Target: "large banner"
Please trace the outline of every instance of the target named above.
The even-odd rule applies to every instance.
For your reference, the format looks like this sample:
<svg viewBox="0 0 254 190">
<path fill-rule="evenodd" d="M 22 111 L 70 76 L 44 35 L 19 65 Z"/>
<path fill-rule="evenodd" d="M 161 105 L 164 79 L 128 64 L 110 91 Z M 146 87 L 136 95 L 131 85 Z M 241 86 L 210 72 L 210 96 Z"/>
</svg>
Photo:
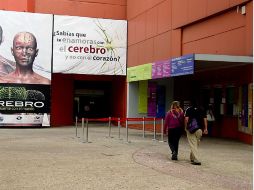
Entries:
<svg viewBox="0 0 254 190">
<path fill-rule="evenodd" d="M 106 75 L 126 75 L 126 62 L 127 28 L 127 22 L 123 20 L 117 20 L 103 19 L 68 16 L 60 16 L 54 15 L 54 46 L 53 69 L 53 73 L 72 73 L 83 74 Z"/>
<path fill-rule="evenodd" d="M 17 126 L 36 126 L 49 125 L 50 101 L 50 96 L 52 48 L 52 26 L 53 16 L 46 14 L 40 14 L 4 11 L 0 11 L 0 126 L 12 125 Z M 46 116 L 47 122 L 42 123 L 45 119 Z"/>
</svg>

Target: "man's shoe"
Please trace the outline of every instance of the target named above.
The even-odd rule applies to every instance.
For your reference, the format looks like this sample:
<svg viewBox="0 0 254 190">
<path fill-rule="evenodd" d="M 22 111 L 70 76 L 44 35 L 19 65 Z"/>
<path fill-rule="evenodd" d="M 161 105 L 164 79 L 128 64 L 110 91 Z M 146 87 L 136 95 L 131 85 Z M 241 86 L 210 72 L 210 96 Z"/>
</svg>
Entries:
<svg viewBox="0 0 254 190">
<path fill-rule="evenodd" d="M 197 161 L 193 161 L 195 160 L 191 161 L 191 164 L 196 165 L 201 165 L 201 162 Z"/>
</svg>

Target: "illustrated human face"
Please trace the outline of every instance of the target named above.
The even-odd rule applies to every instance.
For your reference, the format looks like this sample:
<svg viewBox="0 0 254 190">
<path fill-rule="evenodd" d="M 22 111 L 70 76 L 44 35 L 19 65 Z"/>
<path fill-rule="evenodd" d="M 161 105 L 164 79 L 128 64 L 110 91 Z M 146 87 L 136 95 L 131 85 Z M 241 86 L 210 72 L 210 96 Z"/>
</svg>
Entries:
<svg viewBox="0 0 254 190">
<path fill-rule="evenodd" d="M 38 52 L 38 51 L 36 48 L 36 40 L 33 35 L 32 35 L 29 33 L 21 33 L 17 35 L 16 35 L 14 39 L 13 44 L 12 53 L 15 59 L 17 65 L 22 66 L 32 66 L 35 58 L 37 56 Z"/>
</svg>

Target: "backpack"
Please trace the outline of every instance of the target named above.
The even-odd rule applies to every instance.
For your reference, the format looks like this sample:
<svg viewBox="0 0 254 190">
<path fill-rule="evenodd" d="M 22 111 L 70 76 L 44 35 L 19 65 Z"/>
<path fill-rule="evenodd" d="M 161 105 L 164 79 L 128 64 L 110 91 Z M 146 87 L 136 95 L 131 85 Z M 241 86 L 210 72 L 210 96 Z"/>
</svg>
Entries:
<svg viewBox="0 0 254 190">
<path fill-rule="evenodd" d="M 192 118 L 190 122 L 188 122 L 187 126 L 187 130 L 192 134 L 196 132 L 199 128 L 197 121 L 195 118 Z"/>
</svg>

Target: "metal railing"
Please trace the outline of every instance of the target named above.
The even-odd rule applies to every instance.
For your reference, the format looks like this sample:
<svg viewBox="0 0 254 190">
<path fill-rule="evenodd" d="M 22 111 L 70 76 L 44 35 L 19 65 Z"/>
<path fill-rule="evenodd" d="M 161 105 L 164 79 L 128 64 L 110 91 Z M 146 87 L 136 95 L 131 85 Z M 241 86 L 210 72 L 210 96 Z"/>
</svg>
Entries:
<svg viewBox="0 0 254 190">
<path fill-rule="evenodd" d="M 83 118 L 81 119 L 82 137 L 82 141 L 83 143 L 87 143 L 90 141 L 88 140 L 89 134 L 89 129 L 88 124 L 89 126 L 89 121 L 108 122 L 108 134 L 107 138 L 113 138 L 111 134 L 112 130 L 112 122 L 117 122 L 118 132 L 118 139 L 121 139 L 121 122 L 125 123 L 126 133 L 125 131 L 126 137 L 126 142 L 130 144 L 129 137 L 129 122 L 139 122 L 142 126 L 142 137 L 145 138 L 146 136 L 146 122 L 148 121 L 153 123 L 153 139 L 151 140 L 157 141 L 157 133 L 156 129 L 157 129 L 156 125 L 156 121 L 161 121 L 160 130 L 160 138 L 159 142 L 165 142 L 164 139 L 164 135 L 163 131 L 164 125 L 164 119 L 162 118 L 148 118 L 144 117 L 140 118 L 121 118 L 109 117 L 107 118 L 99 118 L 95 119 Z M 78 122 L 80 121 L 77 116 L 75 119 L 75 135 L 78 139 Z M 86 127 L 85 125 L 86 122 Z"/>
</svg>

